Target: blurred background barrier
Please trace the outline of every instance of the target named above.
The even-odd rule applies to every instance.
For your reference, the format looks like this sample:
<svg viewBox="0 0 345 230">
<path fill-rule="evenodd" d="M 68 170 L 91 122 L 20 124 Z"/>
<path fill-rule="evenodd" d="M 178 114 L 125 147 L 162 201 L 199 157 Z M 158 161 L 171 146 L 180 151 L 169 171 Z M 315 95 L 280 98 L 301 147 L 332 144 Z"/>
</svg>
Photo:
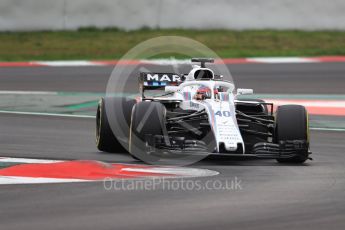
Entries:
<svg viewBox="0 0 345 230">
<path fill-rule="evenodd" d="M 312 30 L 345 30 L 345 0 L 339 0 L 224 0 L 0 0 L 0 31 L 63 30 L 72 30 L 84 27 L 95 27 L 99 28 L 110 27 L 117 27 L 122 29 L 131 30 L 145 27 L 154 28 L 183 28 L 206 29 L 220 28 L 225 29 L 289 29 Z"/>
</svg>

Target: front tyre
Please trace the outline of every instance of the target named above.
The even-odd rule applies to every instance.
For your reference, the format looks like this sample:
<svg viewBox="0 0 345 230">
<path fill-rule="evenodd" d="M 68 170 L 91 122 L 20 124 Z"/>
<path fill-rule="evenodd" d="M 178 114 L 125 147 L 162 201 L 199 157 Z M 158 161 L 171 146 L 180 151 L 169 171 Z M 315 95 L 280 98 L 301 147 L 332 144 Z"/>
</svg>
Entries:
<svg viewBox="0 0 345 230">
<path fill-rule="evenodd" d="M 111 97 L 107 98 L 101 98 L 98 105 L 96 116 L 96 145 L 99 150 L 104 152 L 115 153 L 123 153 L 129 151 L 123 146 L 127 143 L 121 143 L 125 141 L 120 142 L 115 136 L 110 126 L 107 114 L 106 107 L 106 103 L 111 103 L 115 105 L 119 105 L 122 106 L 122 114 L 118 114 L 114 110 L 114 116 L 124 116 L 126 124 L 123 124 L 123 127 L 117 127 L 123 129 L 126 136 L 128 136 L 124 138 L 128 138 L 129 134 L 129 129 L 131 112 L 134 105 L 136 103 L 134 99 L 128 99 L 120 97 L 119 98 L 115 97 Z"/>
<path fill-rule="evenodd" d="M 153 138 L 157 135 L 163 136 L 166 129 L 165 125 L 166 119 L 166 110 L 165 106 L 158 102 L 141 102 L 135 105 L 132 112 L 132 118 L 131 122 L 129 143 L 130 145 L 130 152 L 133 157 L 138 158 L 145 160 L 144 158 L 148 160 L 152 160 L 156 157 L 149 156 L 146 154 L 149 147 L 155 147 L 148 143 L 148 138 L 155 139 Z M 146 156 L 144 157 L 139 157 L 141 156 Z"/>
<path fill-rule="evenodd" d="M 275 137 L 275 142 L 278 143 L 281 141 L 286 141 L 301 140 L 307 142 L 307 148 L 302 151 L 298 151 L 295 156 L 288 158 L 280 158 L 276 160 L 280 163 L 292 163 L 301 164 L 305 162 L 308 158 L 309 154 L 308 152 L 309 148 L 309 137 L 308 116 L 307 112 L 304 106 L 298 105 L 283 105 L 278 107 L 276 114 Z"/>
</svg>

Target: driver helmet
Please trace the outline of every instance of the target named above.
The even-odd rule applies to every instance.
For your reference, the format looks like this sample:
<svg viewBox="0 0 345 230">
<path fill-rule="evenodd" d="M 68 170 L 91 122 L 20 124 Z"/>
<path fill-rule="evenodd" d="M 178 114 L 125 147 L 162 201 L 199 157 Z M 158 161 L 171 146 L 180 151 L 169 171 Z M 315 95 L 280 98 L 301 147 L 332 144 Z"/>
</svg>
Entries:
<svg viewBox="0 0 345 230">
<path fill-rule="evenodd" d="M 211 99 L 212 95 L 211 89 L 205 86 L 200 86 L 197 90 L 195 96 L 193 97 L 197 100 L 200 100 Z M 217 95 L 219 90 L 215 89 L 214 90 L 215 95 Z"/>
</svg>

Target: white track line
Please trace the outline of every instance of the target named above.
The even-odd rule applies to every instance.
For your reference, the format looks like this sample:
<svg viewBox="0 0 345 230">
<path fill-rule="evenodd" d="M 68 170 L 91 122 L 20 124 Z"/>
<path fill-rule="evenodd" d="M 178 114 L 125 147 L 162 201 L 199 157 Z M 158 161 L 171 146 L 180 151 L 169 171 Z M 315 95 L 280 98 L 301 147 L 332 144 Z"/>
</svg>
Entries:
<svg viewBox="0 0 345 230">
<path fill-rule="evenodd" d="M 339 128 L 325 128 L 319 127 L 321 128 L 316 127 L 313 127 L 309 128 L 310 130 L 323 131 L 332 131 L 345 132 L 345 129 Z"/>
<path fill-rule="evenodd" d="M 91 61 L 87 61 L 82 60 L 78 61 L 40 61 L 32 62 L 32 63 L 41 65 L 45 66 L 58 67 L 69 67 L 78 66 L 102 66 L 102 64 L 93 62 Z"/>
<path fill-rule="evenodd" d="M 64 161 L 58 160 L 53 160 L 41 159 L 23 158 L 18 158 L 2 157 L 4 158 L 0 158 L 0 162 L 17 163 L 40 163 L 44 164 L 53 163 L 62 162 Z"/>
<path fill-rule="evenodd" d="M 264 58 L 247 58 L 246 60 L 248 61 L 260 63 L 271 63 L 273 64 L 278 63 L 276 64 L 283 63 L 311 63 L 320 62 L 317 60 L 312 60 L 307 58 L 291 57 L 268 57 Z"/>
<path fill-rule="evenodd" d="M 191 60 L 189 59 L 153 59 L 151 60 L 140 60 L 141 63 L 145 64 L 162 65 L 181 65 L 192 64 Z"/>
<path fill-rule="evenodd" d="M 326 108 L 330 107 L 335 108 L 345 108 L 345 100 L 317 100 L 299 99 L 262 99 L 277 106 L 287 104 L 297 104 L 302 105 L 306 107 L 313 107 Z"/>
<path fill-rule="evenodd" d="M 1 91 L 0 89 L 0 94 L 4 95 L 8 94 L 13 95 L 58 95 L 58 92 L 46 91 L 9 91 L 3 90 Z"/>
<path fill-rule="evenodd" d="M 12 111 L 0 110 L 0 114 L 12 114 L 25 115 L 42 116 L 65 117 L 82 118 L 91 118 L 93 119 L 97 117 L 93 115 L 84 115 L 66 114 L 48 113 L 34 112 L 30 112 Z"/>
<path fill-rule="evenodd" d="M 62 183 L 81 182 L 90 182 L 89 180 L 73 179 L 68 179 L 48 178 L 41 178 L 25 177 L 5 176 L 1 176 L 0 179 L 0 184 L 6 185 L 13 184 L 37 184 L 56 183 Z"/>
<path fill-rule="evenodd" d="M 175 167 L 154 167 L 145 169 L 135 168 L 124 168 L 123 171 L 137 172 L 152 173 L 170 174 L 174 174 L 175 176 L 171 176 L 174 178 L 176 176 L 182 177 L 205 177 L 219 175 L 219 172 L 211 170 L 203 169 L 191 168 L 187 168 L 179 167 L 181 168 Z"/>
</svg>

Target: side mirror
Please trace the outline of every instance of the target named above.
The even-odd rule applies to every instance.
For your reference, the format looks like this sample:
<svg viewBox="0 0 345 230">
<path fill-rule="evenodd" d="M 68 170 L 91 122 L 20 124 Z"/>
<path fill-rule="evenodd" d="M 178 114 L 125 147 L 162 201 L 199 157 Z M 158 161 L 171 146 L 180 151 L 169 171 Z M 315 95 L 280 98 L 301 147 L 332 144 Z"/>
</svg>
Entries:
<svg viewBox="0 0 345 230">
<path fill-rule="evenodd" d="M 253 94 L 253 89 L 248 89 L 238 88 L 237 91 L 237 96 L 240 95 L 249 95 Z"/>
<path fill-rule="evenodd" d="M 171 93 L 176 92 L 180 89 L 179 88 L 178 86 L 166 86 L 165 88 L 165 92 L 166 92 L 170 93 L 171 91 Z"/>
</svg>

